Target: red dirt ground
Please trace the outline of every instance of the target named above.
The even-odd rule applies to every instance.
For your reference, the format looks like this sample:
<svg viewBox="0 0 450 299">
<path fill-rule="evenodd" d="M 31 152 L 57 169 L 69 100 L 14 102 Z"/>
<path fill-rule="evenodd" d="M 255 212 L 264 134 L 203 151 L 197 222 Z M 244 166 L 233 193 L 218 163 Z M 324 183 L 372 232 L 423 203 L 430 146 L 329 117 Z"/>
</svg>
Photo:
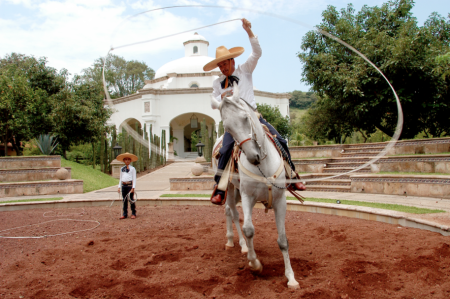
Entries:
<svg viewBox="0 0 450 299">
<path fill-rule="evenodd" d="M 282 256 L 276 241 L 277 235 L 272 210 L 266 216 L 263 210 L 256 210 L 254 216 L 256 232 L 254 241 L 257 254 L 264 266 L 262 275 L 253 275 L 248 269 L 246 256 L 241 255 L 236 236 L 234 250 L 224 250 L 226 228 L 223 207 L 148 207 L 138 207 L 138 219 L 118 220 L 119 208 L 86 208 L 84 216 L 77 214 L 83 209 L 51 210 L 34 210 L 0 213 L 0 229 L 4 229 L 56 219 L 60 221 L 10 231 L 10 236 L 51 234 L 95 227 L 96 223 L 67 221 L 61 219 L 94 219 L 102 222 L 99 227 L 90 231 L 42 239 L 0 239 L 0 298 L 243 298 L 416 298 L 448 298 L 450 294 L 450 239 L 440 234 L 375 222 L 332 216 L 288 211 L 286 222 L 287 233 L 290 245 L 290 256 L 294 271 L 301 288 L 294 291 L 287 288 Z M 61 213 L 76 214 L 65 217 Z"/>
</svg>

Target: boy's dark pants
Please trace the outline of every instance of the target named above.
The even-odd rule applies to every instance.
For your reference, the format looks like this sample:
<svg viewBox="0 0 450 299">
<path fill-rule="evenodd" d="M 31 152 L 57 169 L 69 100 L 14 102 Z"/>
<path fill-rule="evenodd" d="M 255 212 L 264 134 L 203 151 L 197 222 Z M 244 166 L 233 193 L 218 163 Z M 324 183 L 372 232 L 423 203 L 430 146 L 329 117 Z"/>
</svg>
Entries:
<svg viewBox="0 0 450 299">
<path fill-rule="evenodd" d="M 123 185 L 122 188 L 123 207 L 123 216 L 127 217 L 128 211 L 128 200 L 126 200 L 126 198 L 127 194 L 131 191 L 132 187 L 132 185 Z M 131 211 L 133 213 L 131 214 L 136 216 L 136 207 L 135 203 L 130 203 Z M 133 200 L 134 193 L 131 193 L 130 195 L 130 199 Z"/>
</svg>

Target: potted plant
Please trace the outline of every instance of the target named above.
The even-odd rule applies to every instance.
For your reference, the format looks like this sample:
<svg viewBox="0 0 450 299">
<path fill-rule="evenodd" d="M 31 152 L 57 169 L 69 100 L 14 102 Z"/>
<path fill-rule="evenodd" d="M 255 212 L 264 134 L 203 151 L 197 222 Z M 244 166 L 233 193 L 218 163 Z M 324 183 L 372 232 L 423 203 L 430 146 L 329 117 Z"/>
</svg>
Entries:
<svg viewBox="0 0 450 299">
<path fill-rule="evenodd" d="M 172 152 L 173 152 L 173 142 L 174 140 L 178 141 L 178 138 L 174 137 L 175 136 L 170 136 L 169 140 L 170 142 L 168 144 L 168 149 L 169 153 Z"/>
</svg>

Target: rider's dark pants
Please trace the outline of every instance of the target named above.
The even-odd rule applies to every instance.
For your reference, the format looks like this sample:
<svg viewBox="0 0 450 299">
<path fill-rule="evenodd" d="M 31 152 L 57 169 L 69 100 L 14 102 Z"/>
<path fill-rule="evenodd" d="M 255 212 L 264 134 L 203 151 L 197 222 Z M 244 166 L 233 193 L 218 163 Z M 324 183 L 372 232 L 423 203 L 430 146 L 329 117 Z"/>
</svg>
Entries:
<svg viewBox="0 0 450 299">
<path fill-rule="evenodd" d="M 132 185 L 123 185 L 122 188 L 123 207 L 123 216 L 127 217 L 128 213 L 128 199 L 126 199 L 127 194 L 131 191 L 132 187 Z M 136 204 L 134 203 L 130 203 L 130 206 L 132 214 L 136 216 Z M 134 193 L 131 193 L 130 195 L 130 199 L 133 200 Z"/>
<path fill-rule="evenodd" d="M 288 155 L 289 157 L 289 159 L 291 159 L 290 152 L 289 150 L 287 141 L 280 136 L 280 135 L 274 127 L 264 119 L 263 120 L 262 115 L 259 120 L 260 120 L 261 123 L 267 126 L 269 130 L 272 135 L 276 135 L 276 138 L 279 142 Z M 291 169 L 294 171 L 295 171 L 295 169 Z"/>
<path fill-rule="evenodd" d="M 229 132 L 225 132 L 223 139 L 222 147 L 219 151 L 220 155 L 218 163 L 218 170 L 224 170 L 231 156 L 235 141 Z M 269 123 L 264 119 L 260 116 L 260 122 L 268 127 L 269 130 L 272 135 L 276 135 L 278 140 L 290 158 L 290 154 L 286 140 L 282 138 L 275 128 Z M 218 184 L 222 175 L 215 175 L 214 179 L 217 185 Z M 217 190 L 216 194 L 224 195 L 224 191 Z"/>
</svg>

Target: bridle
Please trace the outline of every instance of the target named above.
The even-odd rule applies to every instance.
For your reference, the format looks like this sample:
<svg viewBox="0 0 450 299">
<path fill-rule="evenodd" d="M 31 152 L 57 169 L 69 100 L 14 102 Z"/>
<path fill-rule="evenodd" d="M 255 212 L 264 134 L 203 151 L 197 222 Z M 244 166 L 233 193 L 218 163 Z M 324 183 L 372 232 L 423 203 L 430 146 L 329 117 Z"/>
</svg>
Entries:
<svg viewBox="0 0 450 299">
<path fill-rule="evenodd" d="M 240 155 L 237 155 L 237 160 L 239 171 L 241 171 L 247 175 L 250 178 L 265 184 L 268 189 L 268 200 L 263 203 L 266 209 L 265 211 L 267 214 L 268 209 L 272 208 L 273 195 L 272 191 L 273 187 L 280 189 L 284 189 L 275 185 L 274 182 L 278 179 L 284 168 L 284 162 L 280 154 L 280 164 L 278 168 L 272 176 L 266 176 L 261 170 L 258 164 L 257 166 L 262 175 L 262 177 L 250 171 L 242 164 L 240 159 Z M 237 103 L 230 101 L 238 107 L 238 109 L 243 110 L 249 122 L 251 130 L 248 138 L 240 142 L 233 136 L 233 138 L 238 145 L 241 150 L 243 144 L 249 141 L 253 141 L 257 144 L 260 149 L 260 151 L 264 156 L 261 161 L 265 159 L 268 155 L 262 146 L 262 142 L 266 141 L 266 135 L 263 131 L 263 140 L 261 143 L 258 141 L 258 137 L 256 133 L 256 125 L 248 110 L 244 107 L 242 102 Z M 223 101 L 219 104 L 219 110 L 221 110 Z"/>
<path fill-rule="evenodd" d="M 249 112 L 244 107 L 242 101 L 239 106 L 239 104 L 235 105 L 246 114 L 246 117 L 249 122 L 251 131 L 250 132 L 249 137 L 245 139 L 240 142 L 233 136 L 233 138 L 240 149 L 242 150 L 242 148 L 243 144 L 249 141 L 253 141 L 256 143 L 264 157 L 261 158 L 261 161 L 265 159 L 267 157 L 267 153 L 262 146 L 264 142 L 266 137 L 264 133 L 262 142 L 259 142 L 256 132 L 256 125 L 251 116 Z M 222 106 L 221 104 L 219 108 L 221 110 Z"/>
</svg>

